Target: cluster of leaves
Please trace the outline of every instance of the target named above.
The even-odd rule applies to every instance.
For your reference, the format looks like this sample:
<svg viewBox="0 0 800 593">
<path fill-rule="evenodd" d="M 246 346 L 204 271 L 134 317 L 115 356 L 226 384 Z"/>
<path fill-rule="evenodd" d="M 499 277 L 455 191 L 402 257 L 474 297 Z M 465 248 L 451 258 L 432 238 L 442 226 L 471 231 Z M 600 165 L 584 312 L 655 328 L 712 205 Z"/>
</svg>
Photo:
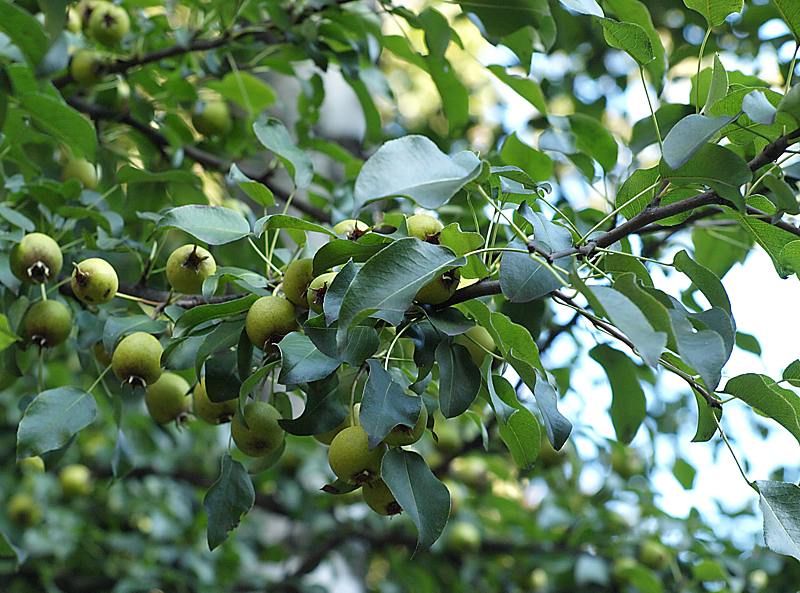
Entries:
<svg viewBox="0 0 800 593">
<path fill-rule="evenodd" d="M 785 217 L 800 213 L 789 159 L 800 136 L 800 86 L 776 89 L 752 75 L 726 70 L 718 56 L 704 69 L 703 52 L 724 48 L 720 28 L 757 26 L 770 16 L 783 18 L 797 43 L 800 14 L 787 0 L 744 7 L 743 1 L 689 2 L 679 13 L 705 34 L 687 105 L 665 103 L 633 127 L 626 143 L 605 126 L 603 100 L 576 105 L 570 116 L 551 115 L 551 99 L 577 81 L 538 81 L 528 76 L 534 55 L 586 46 L 629 60 L 614 84 L 663 95 L 671 67 L 699 50 L 683 41 L 667 52 L 662 41 L 670 7 L 631 0 L 508 0 L 501 9 L 458 1 L 460 11 L 412 10 L 379 1 L 380 14 L 348 1 L 201 3 L 166 9 L 146 3 L 124 3 L 131 26 L 112 39 L 83 17 L 100 2 L 0 3 L 0 104 L 2 189 L 0 274 L 3 407 L 24 476 L 9 465 L 2 482 L 11 491 L 1 550 L 19 566 L 21 588 L 39 580 L 54 590 L 78 590 L 79 582 L 24 560 L 54 556 L 78 567 L 89 538 L 124 560 L 148 544 L 129 530 L 156 541 L 157 561 L 193 575 L 183 580 L 164 569 L 155 580 L 111 563 L 96 574 L 86 570 L 89 586 L 125 591 L 172 584 L 184 589 L 258 586 L 257 548 L 276 563 L 294 558 L 282 545 L 310 552 L 278 578 L 290 591 L 346 538 L 353 558 L 370 548 L 369 586 L 389 573 L 397 584 L 452 582 L 451 555 L 488 554 L 498 561 L 475 580 L 541 590 L 699 590 L 711 582 L 735 592 L 796 581 L 796 565 L 762 551 L 737 564 L 738 550 L 695 516 L 676 522 L 657 509 L 638 454 L 627 448 L 655 412 L 647 407 L 645 382 L 661 367 L 688 385 L 688 400 L 657 418 L 658 430 L 670 434 L 669 419 L 688 407 L 696 416 L 695 442 L 723 438 L 724 406 L 738 399 L 800 438 L 799 361 L 789 366 L 780 380 L 749 373 L 723 381 L 723 369 L 736 347 L 757 351 L 757 341 L 738 331 L 721 278 L 758 243 L 784 279 L 800 272 L 800 230 Z M 141 331 L 157 337 L 164 349 L 160 364 L 216 404 L 229 403 L 240 424 L 249 401 L 268 401 L 279 411 L 283 445 L 265 456 L 250 457 L 228 444 L 229 426 L 159 428 L 141 413 L 143 392 L 107 379 L 110 356 L 125 337 Z M 540 355 L 560 333 L 571 333 L 580 318 L 602 341 L 588 353 L 608 374 L 615 442 L 605 444 L 615 477 L 589 500 L 579 492 L 584 463 L 569 443 L 574 426 L 558 405 L 570 388 L 570 367 L 545 366 Z M 414 542 L 402 528 L 378 527 L 354 517 L 358 479 L 331 480 L 314 439 L 356 422 L 374 450 L 397 426 L 410 428 L 427 415 L 423 440 L 388 449 L 379 474 L 417 531 L 416 549 L 432 549 L 439 561 L 424 571 L 407 559 Z M 539 112 L 536 149 L 515 133 L 492 141 L 488 154 L 478 155 L 461 140 L 479 124 L 470 113 L 470 87 L 460 78 L 453 52 L 467 47 L 455 24 L 470 18 L 486 42 L 510 49 L 516 63 L 484 68 Z M 69 286 L 70 273 L 37 285 L 17 272 L 11 248 L 35 231 L 56 238 L 68 270 L 91 256 L 109 261 L 120 279 L 116 299 L 97 305 Z M 387 127 L 376 96 L 389 96 L 379 60 L 388 56 L 429 77 L 440 96 L 442 122 L 416 126 L 400 117 Z M 253 341 L 247 315 L 262 297 L 286 295 L 289 265 L 308 260 L 312 277 L 337 272 L 315 303 L 294 300 L 293 330 Z M 759 496 L 768 547 L 800 559 L 799 488 L 781 475 L 749 483 Z M 356 147 L 324 135 L 325 77 L 339 72 L 363 112 L 364 138 Z M 178 294 L 165 256 L 185 243 L 206 245 L 216 261 L 194 294 Z M 34 304 L 46 300 L 66 303 L 74 322 L 66 344 L 43 349 L 25 327 Z M 577 206 L 558 183 L 572 175 L 615 188 L 608 212 Z M 263 531 L 261 510 L 308 525 L 303 534 Z M 516 485 L 520 478 L 541 480 L 555 497 L 531 505 Z M 690 287 L 676 296 L 658 285 L 654 265 L 683 277 Z M 241 522 L 240 541 L 224 543 L 225 557 L 193 547 L 204 526 L 211 551 Z M 637 509 L 657 526 L 640 525 L 613 510 L 630 491 Z M 430 211 L 436 229 L 419 235 L 407 221 L 416 208 Z M 573 321 L 561 327 L 552 320 L 556 307 L 574 311 Z M 671 239 L 690 228 L 692 250 L 677 249 Z M 693 468 L 675 464 L 675 477 L 691 488 Z M 410 35 L 387 34 L 383 18 L 401 22 Z M 115 483 L 101 488 L 73 460 Z M 177 540 L 196 550 L 183 559 L 169 546 Z M 96 503 L 102 508 L 88 526 L 74 528 Z M 544 557 L 514 559 L 533 542 Z M 421 294 L 444 277 L 448 279 L 434 299 Z M 63 551 L 48 531 L 69 533 Z M 299 87 L 295 105 L 288 107 L 289 84 Z M 358 217 L 343 233 L 331 223 Z M 658 154 L 650 169 L 636 155 Z M 39 523 L 45 502 L 58 508 Z M 206 489 L 201 513 L 194 488 Z M 625 153 L 633 155 L 634 167 L 620 166 Z M 403 555 L 378 553 L 399 544 Z M 41 457 L 47 473 L 33 471 Z"/>
</svg>

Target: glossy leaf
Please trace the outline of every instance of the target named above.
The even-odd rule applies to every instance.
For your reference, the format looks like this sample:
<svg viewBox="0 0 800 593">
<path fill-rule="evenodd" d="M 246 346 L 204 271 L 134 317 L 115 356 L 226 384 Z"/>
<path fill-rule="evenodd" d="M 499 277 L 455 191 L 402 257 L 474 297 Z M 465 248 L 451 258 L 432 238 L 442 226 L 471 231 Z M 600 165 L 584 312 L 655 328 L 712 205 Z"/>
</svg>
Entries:
<svg viewBox="0 0 800 593">
<path fill-rule="evenodd" d="M 244 238 L 250 234 L 250 225 L 242 215 L 228 208 L 212 206 L 196 205 L 187 205 L 171 209 L 162 216 L 158 223 L 159 228 L 177 228 L 186 232 L 200 241 L 213 245 L 219 245 L 229 243 Z"/>
<path fill-rule="evenodd" d="M 74 435 L 93 422 L 97 412 L 97 408 L 93 396 L 84 390 L 73 387 L 61 387 L 40 392 L 26 408 L 17 430 L 17 458 L 30 457 L 57 450 L 69 442 Z"/>
<path fill-rule="evenodd" d="M 450 495 L 446 487 L 434 476 L 421 456 L 417 453 L 399 448 L 392 448 L 386 454 L 382 462 L 381 476 L 404 511 L 414 523 L 418 530 L 417 551 L 428 549 L 440 536 L 447 522 L 450 511 Z"/>
<path fill-rule="evenodd" d="M 402 425 L 410 428 L 414 426 L 419 416 L 422 404 L 421 398 L 416 396 L 407 394 L 404 386 L 393 379 L 392 375 L 383 368 L 381 362 L 371 358 L 368 362 L 369 374 L 362 398 L 359 417 L 361 425 L 368 434 L 370 446 L 375 447 L 384 439 L 395 426 Z"/>
<path fill-rule="evenodd" d="M 220 474 L 205 496 L 203 504 L 208 516 L 207 537 L 209 549 L 213 550 L 226 540 L 229 532 L 233 530 L 238 526 L 242 516 L 250 511 L 255 502 L 255 492 L 251 478 L 242 464 L 225 454 L 222 458 Z"/>
<path fill-rule="evenodd" d="M 410 135 L 386 143 L 367 160 L 359 173 L 355 186 L 355 200 L 359 207 L 376 200 L 394 196 L 406 196 L 424 208 L 436 208 L 445 203 L 468 183 L 477 177 L 481 169 L 481 162 L 473 153 L 466 151 L 449 156 L 440 151 L 434 143 L 424 136 Z"/>
</svg>

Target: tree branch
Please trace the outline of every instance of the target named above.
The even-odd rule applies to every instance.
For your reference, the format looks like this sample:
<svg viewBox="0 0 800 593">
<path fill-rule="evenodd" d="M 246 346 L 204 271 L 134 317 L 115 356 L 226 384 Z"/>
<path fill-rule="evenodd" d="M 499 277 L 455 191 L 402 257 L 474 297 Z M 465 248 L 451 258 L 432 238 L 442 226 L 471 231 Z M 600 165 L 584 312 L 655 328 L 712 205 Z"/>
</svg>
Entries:
<svg viewBox="0 0 800 593">
<path fill-rule="evenodd" d="M 277 36 L 272 24 L 268 23 L 266 27 L 250 28 L 244 28 L 237 31 L 226 31 L 214 38 L 200 38 L 202 31 L 194 31 L 188 43 L 179 43 L 138 56 L 119 58 L 113 60 L 104 65 L 103 70 L 104 74 L 123 74 L 132 69 L 163 60 L 191 53 L 207 51 L 220 48 L 231 43 L 251 37 L 255 37 L 266 44 L 276 44 L 287 40 Z M 321 11 L 321 9 L 312 7 L 300 12 L 293 20 L 293 24 L 298 24 L 313 15 Z M 72 76 L 68 73 L 53 80 L 53 84 L 60 89 L 73 81 Z M 335 5 L 340 6 L 355 0 L 336 0 Z"/>
<path fill-rule="evenodd" d="M 120 112 L 87 102 L 77 97 L 66 98 L 68 104 L 96 120 L 106 120 L 124 124 L 136 130 L 144 136 L 165 155 L 170 144 L 165 136 L 151 125 L 138 121 L 128 113 Z M 231 168 L 232 161 L 220 157 L 192 145 L 186 145 L 182 147 L 185 155 L 205 168 L 225 173 Z M 322 222 L 331 222 L 330 214 L 295 196 L 292 200 L 292 207 Z M 269 180 L 269 173 L 257 173 L 244 166 L 239 166 L 243 173 L 250 178 L 267 185 Z M 286 202 L 290 196 L 274 187 L 270 188 L 278 199 Z"/>
</svg>

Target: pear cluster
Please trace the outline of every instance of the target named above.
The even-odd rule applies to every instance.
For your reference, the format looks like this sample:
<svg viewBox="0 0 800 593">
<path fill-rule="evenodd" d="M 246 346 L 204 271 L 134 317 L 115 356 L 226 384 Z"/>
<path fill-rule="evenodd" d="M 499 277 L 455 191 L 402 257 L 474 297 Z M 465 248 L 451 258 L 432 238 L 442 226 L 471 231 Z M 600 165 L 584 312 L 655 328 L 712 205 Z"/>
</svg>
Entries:
<svg viewBox="0 0 800 593">
<path fill-rule="evenodd" d="M 109 369 L 121 383 L 142 394 L 147 411 L 156 424 L 181 424 L 193 416 L 211 425 L 230 423 L 231 439 L 241 453 L 257 460 L 272 460 L 283 451 L 286 434 L 281 424 L 283 414 L 273 404 L 258 399 L 241 403 L 217 383 L 204 376 L 193 386 L 182 374 L 162 369 L 163 345 L 158 337 L 143 331 L 124 332 L 113 346 L 99 341 L 91 348 L 98 362 Z M 328 463 L 341 484 L 360 489 L 365 503 L 379 515 L 395 515 L 402 509 L 381 475 L 382 459 L 389 448 L 410 446 L 420 440 L 429 424 L 428 410 L 423 402 L 414 424 L 394 426 L 380 443 L 372 443 L 359 421 L 360 403 L 354 403 L 347 416 L 336 427 L 313 436 L 328 447 Z M 337 270 L 316 271 L 313 258 L 297 258 L 289 262 L 283 271 L 281 284 L 269 295 L 257 297 L 246 312 L 244 327 L 248 340 L 267 357 L 276 355 L 275 345 L 291 332 L 298 331 L 305 316 L 324 315 L 326 296 L 336 286 Z M 172 249 L 163 270 L 172 295 L 194 295 L 213 292 L 217 264 L 210 250 L 191 242 Z M 42 284 L 55 280 L 63 268 L 63 255 L 56 241 L 42 233 L 29 233 L 14 247 L 10 257 L 11 269 L 22 283 Z M 33 303 L 23 318 L 20 331 L 27 342 L 42 348 L 53 348 L 68 340 L 73 326 L 73 312 L 63 301 L 43 298 Z M 115 268 L 105 259 L 93 257 L 72 263 L 69 285 L 72 295 L 91 311 L 109 302 L 119 294 L 119 280 Z M 460 276 L 457 269 L 442 274 L 420 289 L 415 300 L 421 304 L 445 303 L 457 288 Z M 479 366 L 496 349 L 490 333 L 479 326 L 455 338 Z M 437 219 L 420 213 L 404 220 L 409 237 L 438 245 L 444 227 Z M 89 190 L 97 185 L 96 169 L 90 163 L 73 158 L 64 169 L 65 178 L 76 179 Z M 61 477 L 64 490 L 70 496 L 87 494 L 91 479 L 81 467 L 69 467 Z M 354 242 L 374 230 L 362 221 L 352 219 L 339 222 L 332 231 L 341 238 Z M 100 18 L 103 3 L 83 2 L 80 14 L 84 22 Z M 18 500 L 14 512 L 22 521 L 36 518 L 23 499 Z M 197 119 L 194 124 L 200 132 L 211 136 L 220 132 Z M 356 394 L 359 380 L 360 373 L 345 388 Z"/>
</svg>

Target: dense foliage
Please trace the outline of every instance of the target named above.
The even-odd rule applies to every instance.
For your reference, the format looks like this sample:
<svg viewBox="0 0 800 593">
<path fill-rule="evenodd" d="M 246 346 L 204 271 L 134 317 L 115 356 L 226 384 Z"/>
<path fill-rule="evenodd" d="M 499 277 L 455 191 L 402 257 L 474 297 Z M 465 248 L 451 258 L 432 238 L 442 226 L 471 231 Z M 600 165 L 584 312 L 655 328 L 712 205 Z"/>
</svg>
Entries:
<svg viewBox="0 0 800 593">
<path fill-rule="evenodd" d="M 738 331 L 722 278 L 755 249 L 765 250 L 787 283 L 800 271 L 796 145 L 800 138 L 800 85 L 792 86 L 800 15 L 795 0 L 522 0 L 399 3 L 383 0 L 102 1 L 0 0 L 0 403 L 4 457 L 0 481 L 0 575 L 6 591 L 405 591 L 794 592 L 800 579 L 800 495 L 796 467 L 753 477 L 723 413 L 733 405 L 747 406 L 755 429 L 786 430 L 800 441 L 800 359 L 778 377 L 722 372 L 735 348 L 760 354 L 757 338 Z M 694 442 L 734 457 L 763 517 L 765 542 L 737 536 L 737 524 L 755 511 L 720 506 L 721 522 L 695 510 L 673 518 L 657 502 L 655 443 L 667 443 L 673 477 L 690 491 L 700 470 L 677 451 L 685 424 L 695 423 Z M 613 439 L 564 412 L 564 398 L 596 396 L 576 388 L 576 378 L 594 363 L 608 378 Z M 746 65 L 756 59 L 773 64 L 773 74 Z"/>
</svg>

